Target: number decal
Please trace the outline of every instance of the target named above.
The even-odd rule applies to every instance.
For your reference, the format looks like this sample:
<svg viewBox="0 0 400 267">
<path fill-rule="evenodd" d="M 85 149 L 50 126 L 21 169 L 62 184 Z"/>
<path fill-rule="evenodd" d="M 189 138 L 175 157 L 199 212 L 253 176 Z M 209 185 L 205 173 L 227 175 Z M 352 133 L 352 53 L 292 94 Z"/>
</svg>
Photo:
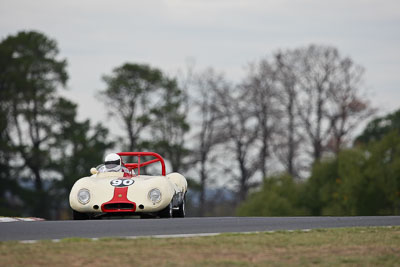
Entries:
<svg viewBox="0 0 400 267">
<path fill-rule="evenodd" d="M 124 184 L 122 185 L 129 186 L 132 184 L 133 184 L 134 181 L 131 179 L 124 179 L 122 183 Z"/>
<path fill-rule="evenodd" d="M 112 186 L 120 186 L 121 185 L 123 181 L 119 179 L 115 180 L 112 180 L 111 183 Z"/>
<path fill-rule="evenodd" d="M 132 185 L 134 182 L 134 180 L 130 179 L 115 179 L 111 181 L 110 184 L 115 187 L 124 187 Z"/>
</svg>

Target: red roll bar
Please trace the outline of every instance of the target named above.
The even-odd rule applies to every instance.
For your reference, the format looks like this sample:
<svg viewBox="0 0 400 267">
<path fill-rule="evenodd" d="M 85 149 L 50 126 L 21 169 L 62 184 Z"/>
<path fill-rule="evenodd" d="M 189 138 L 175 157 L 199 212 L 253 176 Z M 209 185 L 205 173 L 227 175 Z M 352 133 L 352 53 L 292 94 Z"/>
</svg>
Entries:
<svg viewBox="0 0 400 267">
<path fill-rule="evenodd" d="M 159 154 L 152 152 L 118 152 L 120 153 L 116 153 L 120 156 L 137 156 L 138 158 L 138 163 L 124 163 L 125 166 L 130 170 L 134 169 L 138 169 L 138 175 L 140 175 L 140 167 L 146 166 L 155 163 L 159 161 L 161 163 L 162 171 L 162 175 L 165 176 L 166 174 L 165 163 L 163 159 Z M 156 158 L 152 160 L 144 162 L 141 162 L 140 157 L 143 156 L 152 156 Z"/>
</svg>

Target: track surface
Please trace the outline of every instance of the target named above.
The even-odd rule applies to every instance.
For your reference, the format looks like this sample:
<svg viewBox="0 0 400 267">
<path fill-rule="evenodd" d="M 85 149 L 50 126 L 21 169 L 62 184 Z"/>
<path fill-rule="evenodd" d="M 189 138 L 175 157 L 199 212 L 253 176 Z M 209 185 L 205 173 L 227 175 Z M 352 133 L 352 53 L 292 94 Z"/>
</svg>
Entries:
<svg viewBox="0 0 400 267">
<path fill-rule="evenodd" d="M 386 216 L 384 217 L 217 217 L 195 218 L 159 219 L 130 219 L 108 220 L 80 221 L 49 221 L 27 222 L 9 222 L 0 224 L 0 241 L 15 240 L 29 240 L 56 239 L 72 237 L 97 238 L 102 237 L 124 237 L 139 236 L 172 235 L 237 232 L 308 229 L 363 226 L 400 226 L 400 216 Z"/>
</svg>

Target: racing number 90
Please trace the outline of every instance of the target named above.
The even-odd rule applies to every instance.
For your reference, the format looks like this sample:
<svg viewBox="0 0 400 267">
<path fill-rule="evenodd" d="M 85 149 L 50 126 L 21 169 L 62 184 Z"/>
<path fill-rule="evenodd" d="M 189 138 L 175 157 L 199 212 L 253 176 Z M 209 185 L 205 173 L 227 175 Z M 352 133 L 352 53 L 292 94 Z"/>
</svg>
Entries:
<svg viewBox="0 0 400 267">
<path fill-rule="evenodd" d="M 134 182 L 134 180 L 130 179 L 115 179 L 111 181 L 110 184 L 115 187 L 123 187 L 132 185 Z"/>
</svg>

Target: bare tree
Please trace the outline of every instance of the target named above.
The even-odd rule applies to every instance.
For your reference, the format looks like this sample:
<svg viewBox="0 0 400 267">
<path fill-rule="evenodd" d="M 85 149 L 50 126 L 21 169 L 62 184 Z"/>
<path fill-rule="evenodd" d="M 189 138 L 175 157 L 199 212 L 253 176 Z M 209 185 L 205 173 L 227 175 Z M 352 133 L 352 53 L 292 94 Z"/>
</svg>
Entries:
<svg viewBox="0 0 400 267">
<path fill-rule="evenodd" d="M 227 150 L 231 152 L 238 166 L 238 175 L 233 171 L 230 172 L 232 176 L 232 180 L 238 184 L 238 203 L 246 199 L 249 189 L 255 185 L 257 185 L 250 180 L 259 169 L 260 163 L 257 155 L 252 154 L 257 141 L 259 130 L 257 124 L 257 120 L 254 116 L 253 112 L 249 110 L 247 101 L 242 101 L 244 96 L 242 91 L 230 86 L 226 86 L 217 92 L 215 104 L 221 117 L 221 127 L 219 130 L 218 135 L 226 140 L 225 145 Z"/>
<path fill-rule="evenodd" d="M 261 173 L 264 179 L 268 176 L 268 164 L 267 160 L 271 157 L 271 149 L 272 137 L 277 126 L 278 118 L 279 116 L 276 86 L 276 72 L 273 66 L 269 63 L 267 59 L 263 59 L 256 64 L 250 64 L 248 75 L 242 83 L 241 88 L 243 96 L 242 100 L 248 102 L 248 108 L 257 120 L 257 126 L 261 145 L 259 151 L 259 157 Z"/>
<path fill-rule="evenodd" d="M 365 98 L 359 93 L 360 89 L 363 71 L 361 67 L 353 63 L 351 59 L 347 58 L 342 58 L 337 49 L 333 47 L 311 45 L 307 47 L 287 52 L 297 58 L 295 63 L 294 63 L 296 82 L 299 89 L 297 110 L 303 125 L 304 132 L 311 143 L 312 147 L 312 156 L 314 161 L 318 161 L 329 147 L 335 152 L 339 151 L 340 147 L 347 136 L 354 130 L 356 125 L 372 114 L 372 109 L 370 109 Z"/>
<path fill-rule="evenodd" d="M 339 54 L 337 49 L 331 47 L 317 46 L 312 45 L 308 47 L 293 51 L 298 54 L 299 66 L 299 70 L 297 79 L 301 90 L 301 94 L 299 100 L 298 111 L 306 134 L 312 145 L 312 156 L 314 161 L 320 160 L 324 151 L 324 147 L 328 141 L 330 134 L 330 128 L 329 121 L 326 120 L 326 114 L 330 91 L 334 90 L 335 82 L 336 72 L 340 62 Z"/>
<path fill-rule="evenodd" d="M 330 121 L 331 137 L 327 147 L 337 154 L 340 151 L 341 147 L 345 142 L 345 138 L 351 134 L 361 122 L 372 115 L 375 111 L 369 104 L 367 98 L 360 93 L 362 78 L 364 71 L 362 67 L 356 64 L 349 58 L 344 58 L 340 63 L 340 68 L 338 69 L 336 86 L 329 91 L 329 108 L 327 115 Z"/>
<path fill-rule="evenodd" d="M 298 61 L 295 53 L 289 52 L 279 52 L 274 55 L 275 61 L 277 85 L 276 85 L 279 91 L 278 97 L 281 110 L 282 108 L 281 124 L 278 129 L 279 133 L 279 137 L 276 141 L 277 148 L 276 151 L 279 159 L 283 164 L 287 172 L 293 176 L 291 177 L 298 177 L 301 166 L 296 162 L 300 153 L 299 149 L 302 138 L 300 131 L 299 118 L 297 110 L 299 89 L 296 76 L 296 72 Z"/>
<path fill-rule="evenodd" d="M 221 168 L 237 186 L 237 201 L 245 200 L 250 189 L 255 185 L 254 179 L 260 173 L 265 179 L 270 171 L 270 163 L 277 159 L 281 161 L 286 171 L 294 177 L 299 177 L 306 166 L 302 162 L 306 156 L 317 162 L 329 148 L 330 143 L 334 142 L 334 151 L 338 151 L 357 123 L 371 114 L 367 101 L 359 94 L 362 70 L 347 58 L 342 59 L 336 48 L 312 45 L 304 48 L 275 53 L 272 60 L 264 59 L 250 65 L 247 77 L 236 87 L 219 78 L 212 72 L 206 72 L 197 80 L 195 101 L 197 108 L 198 124 L 196 158 L 199 168 L 201 191 L 200 202 L 205 203 L 205 188 L 209 180 L 210 154 L 214 152 L 225 155 L 225 166 Z"/>
<path fill-rule="evenodd" d="M 223 141 L 216 134 L 216 122 L 217 124 L 219 114 L 217 112 L 214 101 L 216 92 L 226 85 L 225 79 L 222 75 L 218 74 L 212 69 L 207 69 L 193 78 L 191 91 L 196 114 L 196 124 L 200 126 L 196 129 L 195 140 L 193 151 L 194 159 L 194 163 L 198 163 L 199 167 L 198 170 L 200 178 L 200 192 L 199 199 L 200 207 L 199 212 L 201 216 L 205 216 L 205 208 L 207 204 L 206 195 L 206 189 L 210 179 L 210 167 L 209 169 L 210 154 L 215 146 Z"/>
</svg>

